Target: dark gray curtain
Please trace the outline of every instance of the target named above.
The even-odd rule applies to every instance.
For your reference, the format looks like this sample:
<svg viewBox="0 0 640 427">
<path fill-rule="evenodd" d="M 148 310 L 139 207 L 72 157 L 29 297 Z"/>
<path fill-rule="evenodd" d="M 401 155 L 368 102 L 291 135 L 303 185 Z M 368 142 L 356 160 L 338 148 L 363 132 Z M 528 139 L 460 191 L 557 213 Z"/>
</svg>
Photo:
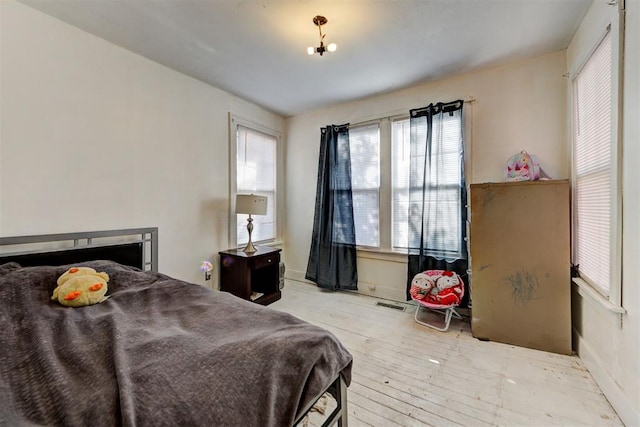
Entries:
<svg viewBox="0 0 640 427">
<path fill-rule="evenodd" d="M 409 290 L 411 281 L 414 275 L 427 269 L 440 269 L 454 271 L 460 275 L 468 289 L 466 232 L 467 200 L 464 166 L 464 152 L 462 116 L 463 101 L 460 100 L 448 103 L 431 104 L 426 107 L 410 111 L 409 240 L 408 244 L 409 252 L 407 283 L 407 300 L 410 300 Z M 467 288 L 462 306 L 466 306 L 469 293 Z"/>
<path fill-rule="evenodd" d="M 335 290 L 340 289 L 357 290 L 356 245 L 352 196 L 349 139 L 349 125 L 332 125 L 321 129 L 321 135 L 314 222 L 310 252 L 305 278 L 316 283 L 320 287 Z"/>
</svg>

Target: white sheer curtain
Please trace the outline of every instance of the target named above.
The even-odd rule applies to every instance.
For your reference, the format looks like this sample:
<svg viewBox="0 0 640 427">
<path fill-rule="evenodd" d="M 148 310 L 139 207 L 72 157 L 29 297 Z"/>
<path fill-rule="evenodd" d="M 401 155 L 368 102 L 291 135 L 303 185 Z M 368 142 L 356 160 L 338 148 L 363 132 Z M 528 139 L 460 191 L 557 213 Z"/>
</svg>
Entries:
<svg viewBox="0 0 640 427">
<path fill-rule="evenodd" d="M 429 256 L 450 261 L 466 257 L 466 246 L 462 237 L 465 227 L 461 217 L 465 210 L 463 204 L 466 200 L 466 191 L 464 181 L 464 175 L 462 121 L 462 100 L 458 103 L 430 105 L 424 109 L 412 110 L 410 122 L 410 161 L 408 197 L 409 201 L 409 239 L 408 246 L 410 255 L 424 251 Z"/>
</svg>

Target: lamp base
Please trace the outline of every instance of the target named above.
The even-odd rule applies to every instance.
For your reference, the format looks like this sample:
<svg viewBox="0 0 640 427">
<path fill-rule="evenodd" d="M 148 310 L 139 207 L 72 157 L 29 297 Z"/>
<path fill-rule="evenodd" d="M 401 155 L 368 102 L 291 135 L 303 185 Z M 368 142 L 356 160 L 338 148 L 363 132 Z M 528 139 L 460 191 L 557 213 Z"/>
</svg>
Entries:
<svg viewBox="0 0 640 427">
<path fill-rule="evenodd" d="M 253 253 L 257 251 L 257 248 L 253 245 L 252 241 L 253 219 L 249 213 L 247 228 L 248 234 L 248 242 L 243 251 L 244 252 L 250 254 L 248 253 Z"/>
<path fill-rule="evenodd" d="M 249 242 L 243 250 L 243 252 L 248 253 L 253 253 L 257 251 L 257 249 L 253 244 L 252 242 Z"/>
</svg>

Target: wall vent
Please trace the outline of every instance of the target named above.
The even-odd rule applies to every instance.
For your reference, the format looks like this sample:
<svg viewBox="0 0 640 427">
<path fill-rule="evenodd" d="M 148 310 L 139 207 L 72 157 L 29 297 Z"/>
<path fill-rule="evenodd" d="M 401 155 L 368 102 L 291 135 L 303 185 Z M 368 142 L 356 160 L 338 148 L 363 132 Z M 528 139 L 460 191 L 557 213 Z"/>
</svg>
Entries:
<svg viewBox="0 0 640 427">
<path fill-rule="evenodd" d="M 405 307 L 403 306 L 387 303 L 378 301 L 377 303 L 376 301 L 376 305 L 388 308 L 394 309 L 400 311 L 405 311 Z"/>
</svg>

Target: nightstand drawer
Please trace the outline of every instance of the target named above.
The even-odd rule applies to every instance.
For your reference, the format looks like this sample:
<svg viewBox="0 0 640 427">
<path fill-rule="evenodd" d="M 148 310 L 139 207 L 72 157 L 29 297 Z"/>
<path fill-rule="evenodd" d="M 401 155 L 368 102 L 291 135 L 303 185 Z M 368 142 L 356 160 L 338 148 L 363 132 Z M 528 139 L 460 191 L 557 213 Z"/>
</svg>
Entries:
<svg viewBox="0 0 640 427">
<path fill-rule="evenodd" d="M 268 256 L 259 258 L 254 260 L 254 268 L 257 269 L 273 265 L 278 265 L 279 263 L 279 254 L 275 254 Z"/>
</svg>

